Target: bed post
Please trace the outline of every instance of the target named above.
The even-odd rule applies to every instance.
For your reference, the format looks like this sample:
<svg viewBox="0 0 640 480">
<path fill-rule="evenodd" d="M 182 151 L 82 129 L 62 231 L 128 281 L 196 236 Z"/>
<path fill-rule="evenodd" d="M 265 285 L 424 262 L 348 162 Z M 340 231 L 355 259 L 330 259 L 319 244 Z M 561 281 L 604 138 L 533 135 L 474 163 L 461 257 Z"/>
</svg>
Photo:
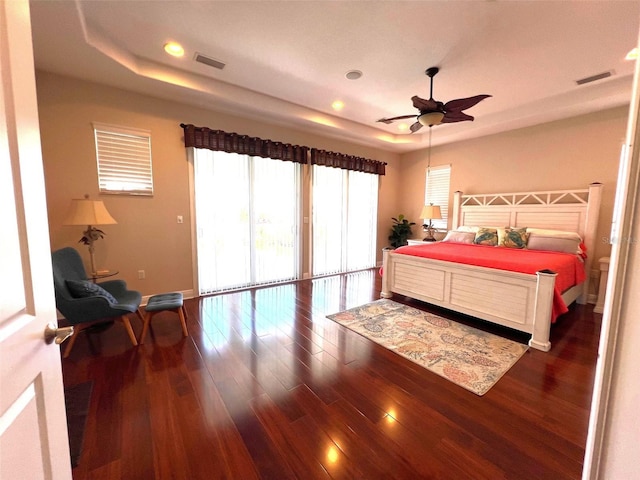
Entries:
<svg viewBox="0 0 640 480">
<path fill-rule="evenodd" d="M 391 298 L 392 294 L 389 290 L 389 254 L 393 249 L 386 247 L 383 248 L 382 271 L 381 294 L 381 298 Z"/>
<path fill-rule="evenodd" d="M 459 191 L 455 191 L 453 199 L 453 216 L 451 229 L 456 230 L 460 225 L 461 220 L 460 215 L 461 211 L 460 211 L 463 192 Z"/>
<path fill-rule="evenodd" d="M 543 270 L 537 272 L 536 300 L 534 310 L 534 316 L 532 337 L 529 341 L 529 346 L 545 352 L 550 351 L 551 345 L 549 340 L 552 311 L 556 273 L 549 270 Z"/>
<path fill-rule="evenodd" d="M 585 260 L 585 272 L 587 277 L 584 283 L 582 294 L 577 298 L 577 303 L 586 305 L 590 289 L 591 277 L 591 267 L 593 263 L 593 258 L 597 241 L 596 237 L 597 231 L 603 185 L 597 181 L 589 185 L 588 201 L 586 213 L 585 228 L 583 240 L 587 250 L 587 257 Z"/>
</svg>

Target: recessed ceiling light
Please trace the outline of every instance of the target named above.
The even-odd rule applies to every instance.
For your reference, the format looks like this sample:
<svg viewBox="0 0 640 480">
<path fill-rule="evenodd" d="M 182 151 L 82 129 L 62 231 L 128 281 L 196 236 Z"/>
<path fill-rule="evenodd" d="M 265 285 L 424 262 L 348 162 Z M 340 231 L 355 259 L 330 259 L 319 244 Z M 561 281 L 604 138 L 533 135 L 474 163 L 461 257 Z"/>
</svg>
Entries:
<svg viewBox="0 0 640 480">
<path fill-rule="evenodd" d="M 362 77 L 363 73 L 361 71 L 357 70 L 350 70 L 352 71 L 348 71 L 345 75 L 346 78 L 350 80 L 356 80 Z"/>
<path fill-rule="evenodd" d="M 634 48 L 628 52 L 625 58 L 625 60 L 636 60 L 638 57 L 638 47 Z"/>
<path fill-rule="evenodd" d="M 339 111 L 343 109 L 344 107 L 344 103 L 342 102 L 343 101 L 337 100 L 332 103 L 332 108 L 337 111 Z"/>
<path fill-rule="evenodd" d="M 176 57 L 180 57 L 184 56 L 184 49 L 181 45 L 176 42 L 167 42 L 169 43 L 165 43 L 164 48 L 165 52 L 171 55 Z"/>
</svg>

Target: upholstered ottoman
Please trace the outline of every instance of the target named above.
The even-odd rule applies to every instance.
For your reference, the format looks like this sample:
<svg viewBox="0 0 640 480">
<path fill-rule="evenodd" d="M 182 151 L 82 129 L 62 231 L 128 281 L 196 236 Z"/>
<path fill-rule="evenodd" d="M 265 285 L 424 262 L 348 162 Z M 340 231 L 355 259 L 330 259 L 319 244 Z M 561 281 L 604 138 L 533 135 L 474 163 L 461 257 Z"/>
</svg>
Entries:
<svg viewBox="0 0 640 480">
<path fill-rule="evenodd" d="M 186 325 L 186 311 L 183 305 L 183 294 L 179 292 L 162 294 L 161 294 L 150 297 L 145 309 L 143 329 L 138 343 L 142 344 L 147 333 L 151 319 L 157 313 L 164 311 L 172 311 L 177 313 L 180 319 L 184 336 L 188 336 L 188 333 Z"/>
</svg>

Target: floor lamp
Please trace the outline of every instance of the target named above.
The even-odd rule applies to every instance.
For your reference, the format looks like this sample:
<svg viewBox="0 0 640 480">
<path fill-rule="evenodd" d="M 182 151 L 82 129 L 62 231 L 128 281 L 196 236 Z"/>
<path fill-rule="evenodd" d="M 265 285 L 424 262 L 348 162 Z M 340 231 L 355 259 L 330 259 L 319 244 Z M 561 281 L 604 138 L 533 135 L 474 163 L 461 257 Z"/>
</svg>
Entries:
<svg viewBox="0 0 640 480">
<path fill-rule="evenodd" d="M 87 229 L 83 232 L 83 236 L 79 242 L 87 245 L 90 253 L 91 271 L 91 275 L 96 275 L 97 271 L 95 267 L 94 250 L 94 242 L 99 239 L 104 237 L 104 232 L 94 227 L 94 225 L 98 225 L 117 224 L 116 220 L 110 215 L 102 201 L 98 200 L 90 200 L 87 194 L 84 199 L 72 199 L 70 207 L 67 216 L 62 225 L 87 225 Z"/>
</svg>

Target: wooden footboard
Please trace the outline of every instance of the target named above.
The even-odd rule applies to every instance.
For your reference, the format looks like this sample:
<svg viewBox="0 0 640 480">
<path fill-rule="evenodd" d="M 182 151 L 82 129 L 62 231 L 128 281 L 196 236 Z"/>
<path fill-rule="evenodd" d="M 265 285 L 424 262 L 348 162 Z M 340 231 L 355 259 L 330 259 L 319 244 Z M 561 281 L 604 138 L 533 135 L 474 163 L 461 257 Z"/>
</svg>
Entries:
<svg viewBox="0 0 640 480">
<path fill-rule="evenodd" d="M 392 249 L 384 249 L 383 254 L 383 271 L 381 297 L 390 298 L 393 293 L 404 295 L 435 305 L 521 331 L 532 335 L 529 346 L 544 351 L 551 349 L 549 339 L 555 280 L 556 273 L 542 271 L 532 275 L 454 263 L 394 253 Z"/>
</svg>

